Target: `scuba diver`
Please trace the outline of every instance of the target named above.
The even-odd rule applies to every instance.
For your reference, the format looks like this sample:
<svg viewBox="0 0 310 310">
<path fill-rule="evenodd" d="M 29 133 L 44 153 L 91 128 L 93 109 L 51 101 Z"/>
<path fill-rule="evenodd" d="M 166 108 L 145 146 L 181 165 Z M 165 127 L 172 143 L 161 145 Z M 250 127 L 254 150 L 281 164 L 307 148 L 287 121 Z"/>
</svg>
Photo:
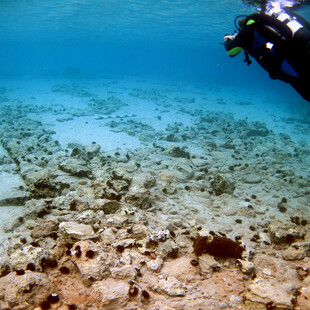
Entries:
<svg viewBox="0 0 310 310">
<path fill-rule="evenodd" d="M 279 1 L 251 1 L 252 4 L 257 4 L 260 6 L 258 13 L 254 13 L 247 16 L 237 16 L 234 23 L 239 33 L 224 36 L 224 46 L 229 56 L 233 57 L 240 53 L 243 48 L 245 56 L 245 61 L 248 65 L 252 64 L 249 55 L 255 58 L 259 65 L 267 71 L 271 79 L 278 79 L 290 84 L 305 100 L 310 101 L 310 23 L 305 19 L 292 11 L 301 5 L 306 1 L 295 1 L 291 7 L 287 6 L 283 8 Z M 247 3 L 251 3 L 249 0 L 242 0 Z"/>
</svg>

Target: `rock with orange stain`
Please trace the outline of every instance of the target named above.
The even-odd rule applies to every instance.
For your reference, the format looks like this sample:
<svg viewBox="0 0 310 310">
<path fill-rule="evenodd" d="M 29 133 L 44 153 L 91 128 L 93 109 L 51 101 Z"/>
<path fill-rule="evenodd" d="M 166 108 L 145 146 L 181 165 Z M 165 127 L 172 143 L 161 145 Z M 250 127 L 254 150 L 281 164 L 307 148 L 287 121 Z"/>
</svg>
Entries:
<svg viewBox="0 0 310 310">
<path fill-rule="evenodd" d="M 99 281 L 106 278 L 110 275 L 110 268 L 115 267 L 118 263 L 118 259 L 115 253 L 111 252 L 105 252 L 100 245 L 89 240 L 85 240 L 75 244 L 71 251 L 72 254 L 71 259 L 74 263 L 74 265 L 78 268 L 84 283 L 89 286 L 95 281 Z M 80 255 L 76 255 L 79 251 Z"/>
<path fill-rule="evenodd" d="M 95 282 L 91 288 L 91 295 L 95 297 L 100 303 L 103 306 L 102 309 L 110 309 L 108 310 L 117 309 L 121 309 L 128 302 L 129 298 L 129 284 L 109 278 L 105 280 Z M 103 307 L 108 305 L 108 308 Z"/>
<path fill-rule="evenodd" d="M 52 288 L 51 283 L 47 276 L 42 273 L 26 271 L 21 275 L 17 275 L 14 271 L 5 276 L 0 279 L 0 292 L 1 300 L 8 303 L 11 309 L 18 305 L 22 303 L 28 303 L 29 307 L 26 309 L 32 309 L 47 300 L 48 297 L 51 293 Z"/>
</svg>

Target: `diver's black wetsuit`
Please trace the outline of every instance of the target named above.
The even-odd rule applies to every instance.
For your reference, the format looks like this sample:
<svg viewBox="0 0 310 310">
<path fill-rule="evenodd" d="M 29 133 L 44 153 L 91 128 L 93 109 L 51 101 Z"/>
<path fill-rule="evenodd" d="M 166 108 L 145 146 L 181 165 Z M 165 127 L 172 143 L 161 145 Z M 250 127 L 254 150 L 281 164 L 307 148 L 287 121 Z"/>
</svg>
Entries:
<svg viewBox="0 0 310 310">
<path fill-rule="evenodd" d="M 292 85 L 300 94 L 305 100 L 310 101 L 310 25 L 305 19 L 295 17 L 303 26 L 294 33 L 286 24 L 286 21 L 279 21 L 276 17 L 261 13 L 255 13 L 248 16 L 243 22 L 243 26 L 234 39 L 227 39 L 224 44 L 227 52 L 230 56 L 234 56 L 239 53 L 242 48 L 248 53 L 255 58 L 258 63 L 267 71 L 272 79 L 279 79 Z"/>
</svg>

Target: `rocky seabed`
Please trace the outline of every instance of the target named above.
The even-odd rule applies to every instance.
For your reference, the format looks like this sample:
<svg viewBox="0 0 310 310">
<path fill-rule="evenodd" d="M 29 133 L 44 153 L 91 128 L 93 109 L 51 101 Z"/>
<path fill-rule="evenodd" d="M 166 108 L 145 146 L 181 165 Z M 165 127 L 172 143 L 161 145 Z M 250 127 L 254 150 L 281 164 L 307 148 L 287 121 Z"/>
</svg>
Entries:
<svg viewBox="0 0 310 310">
<path fill-rule="evenodd" d="M 5 153 L 0 158 L 0 172 L 20 175 L 24 183 L 12 197 L 0 205 L 21 205 L 21 215 L 6 223 L 3 228 L 6 237 L 1 246 L 0 275 L 0 309 L 127 309 L 169 310 L 174 309 L 288 309 L 310 309 L 310 282 L 309 153 L 309 145 L 295 142 L 287 135 L 273 133 L 263 124 L 234 119 L 230 114 L 188 109 L 182 103 L 194 103 L 194 98 L 174 98 L 180 103 L 178 112 L 187 113 L 194 119 L 191 127 L 177 122 L 160 131 L 136 119 L 109 120 L 104 126 L 139 138 L 143 146 L 134 150 L 122 149 L 106 152 L 95 142 L 89 145 L 71 144 L 65 147 L 53 138 L 53 131 L 44 127 L 41 122 L 30 119 L 29 113 L 51 112 L 62 114 L 62 110 L 10 102 L 4 98 L 1 107 L 0 138 Z M 105 106 L 104 114 L 109 114 L 108 102 L 112 100 L 112 106 L 125 106 L 119 98 L 89 98 L 89 107 L 94 115 Z M 161 108 L 165 106 L 165 96 L 159 91 L 133 89 L 131 95 L 139 98 L 152 100 Z M 52 91 L 74 91 L 77 96 L 91 97 L 87 90 L 57 85 Z M 75 118 L 77 112 L 67 110 Z"/>
</svg>

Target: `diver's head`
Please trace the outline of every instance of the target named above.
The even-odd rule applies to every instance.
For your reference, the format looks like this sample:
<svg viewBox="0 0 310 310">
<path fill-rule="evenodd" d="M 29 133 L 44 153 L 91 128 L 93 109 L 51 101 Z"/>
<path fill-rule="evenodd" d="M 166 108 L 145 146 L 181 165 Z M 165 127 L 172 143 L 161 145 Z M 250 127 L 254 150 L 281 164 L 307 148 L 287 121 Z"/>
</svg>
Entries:
<svg viewBox="0 0 310 310">
<path fill-rule="evenodd" d="M 239 30 L 243 29 L 247 24 L 247 17 L 244 17 L 238 20 L 238 22 Z"/>
</svg>

